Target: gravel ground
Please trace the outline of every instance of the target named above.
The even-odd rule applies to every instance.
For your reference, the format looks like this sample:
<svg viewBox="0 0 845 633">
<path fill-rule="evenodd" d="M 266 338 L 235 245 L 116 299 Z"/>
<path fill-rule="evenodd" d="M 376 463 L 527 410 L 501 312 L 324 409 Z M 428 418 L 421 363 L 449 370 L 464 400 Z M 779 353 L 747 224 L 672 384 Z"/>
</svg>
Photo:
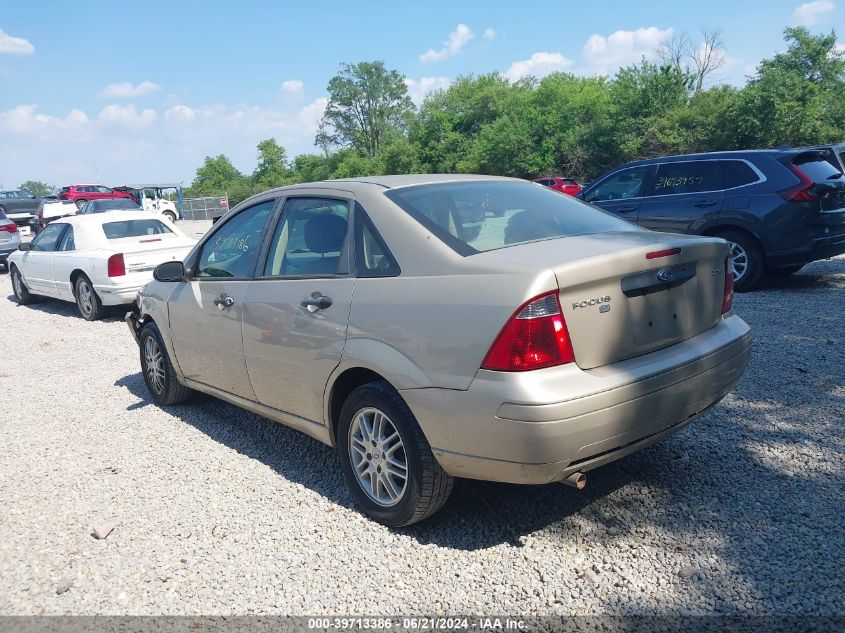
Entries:
<svg viewBox="0 0 845 633">
<path fill-rule="evenodd" d="M 526 487 L 462 481 L 442 513 L 414 528 L 392 531 L 368 520 L 353 508 L 332 450 L 302 435 L 206 396 L 164 412 L 149 403 L 140 373 L 137 348 L 118 315 L 97 324 L 82 321 L 72 305 L 49 301 L 26 308 L 14 305 L 8 275 L 0 274 L 0 323 L 3 335 L 0 380 L 0 614 L 303 614 L 468 613 L 517 614 L 672 613 L 845 614 L 843 568 L 845 492 L 843 412 L 845 408 L 845 258 L 814 264 L 792 278 L 736 298 L 736 309 L 753 326 L 755 338 L 753 363 L 734 393 L 707 415 L 670 440 L 591 473 L 584 492 L 557 485 Z M 91 537 L 92 527 L 115 526 L 104 541 Z"/>
</svg>

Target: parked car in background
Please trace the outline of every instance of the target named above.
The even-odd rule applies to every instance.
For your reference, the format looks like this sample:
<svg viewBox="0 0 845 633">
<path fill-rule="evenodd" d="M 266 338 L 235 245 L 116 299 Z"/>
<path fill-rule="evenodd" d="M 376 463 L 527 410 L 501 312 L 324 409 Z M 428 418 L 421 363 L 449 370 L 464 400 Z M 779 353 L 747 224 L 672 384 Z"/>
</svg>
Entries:
<svg viewBox="0 0 845 633">
<path fill-rule="evenodd" d="M 540 184 L 553 190 L 561 192 L 571 196 L 575 196 L 582 190 L 582 186 L 573 179 L 572 178 L 552 177 L 536 179 L 533 182 Z"/>
<path fill-rule="evenodd" d="M 11 191 L 0 191 L 0 212 L 4 213 L 7 218 L 11 220 L 22 229 L 24 233 L 29 233 L 31 225 L 36 216 L 41 200 L 42 199 L 22 191 L 15 190 Z"/>
<path fill-rule="evenodd" d="M 731 244 L 731 263 L 738 292 L 754 288 L 764 275 L 785 276 L 794 273 L 807 263 L 845 253 L 845 176 L 827 160 L 827 153 L 819 150 L 774 149 L 668 156 L 629 163 L 606 173 L 579 194 L 580 198 L 651 230 L 722 237 Z"/>
<path fill-rule="evenodd" d="M 181 259 L 194 246 L 194 241 L 183 234 L 166 220 L 142 211 L 115 211 L 92 215 L 82 215 L 59 219 L 45 226 L 30 243 L 23 243 L 9 257 L 9 266 L 14 294 L 19 304 L 26 305 L 41 296 L 76 302 L 80 313 L 86 320 L 96 320 L 104 316 L 104 306 L 132 303 L 141 287 L 152 279 L 152 269 L 161 262 Z"/>
<path fill-rule="evenodd" d="M 78 215 L 87 215 L 112 211 L 142 211 L 141 207 L 133 200 L 125 198 L 119 198 L 115 199 L 110 199 L 92 200 L 85 203 L 78 211 Z"/>
<path fill-rule="evenodd" d="M 838 143 L 808 147 L 796 148 L 805 151 L 809 151 L 816 150 L 824 152 L 828 161 L 835 167 L 841 171 L 845 172 L 845 142 L 841 143 Z"/>
<path fill-rule="evenodd" d="M 60 189 L 58 196 L 59 200 L 69 200 L 75 203 L 77 208 L 81 208 L 88 200 L 127 198 L 137 202 L 136 198 L 129 192 L 125 191 L 120 191 L 101 185 L 71 185 Z"/>
<path fill-rule="evenodd" d="M 0 210 L 0 264 L 4 269 L 8 269 L 8 258 L 11 253 L 17 250 L 21 242 L 20 237 L 20 233 L 17 224 L 11 220 Z"/>
<path fill-rule="evenodd" d="M 37 233 L 45 226 L 54 220 L 76 214 L 78 209 L 75 204 L 68 200 L 58 200 L 56 196 L 47 196 L 42 199 L 37 211 L 37 214 L 32 223 L 33 230 Z"/>
<path fill-rule="evenodd" d="M 343 475 L 357 504 L 370 516 L 391 526 L 412 524 L 436 512 L 449 497 L 454 476 L 534 485 L 559 481 L 583 488 L 586 472 L 667 437 L 718 402 L 742 375 L 750 355 L 750 328 L 732 311 L 732 275 L 727 266 L 728 246 L 722 239 L 652 233 L 578 201 L 524 181 L 484 176 L 406 175 L 292 185 L 253 196 L 221 218 L 183 261 L 161 264 L 139 296 L 139 312 L 126 317 L 139 346 L 142 372 L 153 401 L 162 406 L 181 402 L 194 388 L 298 429 L 338 449 Z M 504 212 L 502 216 L 461 212 L 481 204 Z"/>
</svg>

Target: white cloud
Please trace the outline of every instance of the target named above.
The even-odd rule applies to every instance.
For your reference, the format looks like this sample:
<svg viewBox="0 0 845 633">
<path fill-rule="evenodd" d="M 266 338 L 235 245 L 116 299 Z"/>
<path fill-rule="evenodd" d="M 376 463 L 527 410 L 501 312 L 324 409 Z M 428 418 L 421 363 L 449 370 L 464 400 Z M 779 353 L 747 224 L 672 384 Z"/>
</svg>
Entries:
<svg viewBox="0 0 845 633">
<path fill-rule="evenodd" d="M 834 51 L 839 54 L 845 54 L 845 43 L 838 43 L 834 45 Z"/>
<path fill-rule="evenodd" d="M 109 98 L 130 98 L 145 95 L 160 90 L 160 86 L 150 81 L 146 80 L 134 85 L 130 82 L 122 82 L 109 84 L 102 89 L 101 96 Z"/>
<path fill-rule="evenodd" d="M 573 62 L 569 59 L 559 53 L 547 52 L 536 52 L 529 59 L 513 62 L 504 75 L 511 81 L 515 81 L 526 76 L 533 76 L 537 78 L 541 78 L 552 73 L 564 71 L 572 66 Z"/>
<path fill-rule="evenodd" d="M 835 1 L 827 0 L 815 0 L 815 1 L 804 3 L 797 7 L 792 13 L 791 20 L 793 24 L 808 26 L 815 25 L 824 14 L 832 12 L 836 7 Z"/>
<path fill-rule="evenodd" d="M 299 80 L 287 80 L 282 83 L 281 90 L 286 93 L 293 94 L 297 94 L 302 92 L 304 88 L 303 82 Z"/>
<path fill-rule="evenodd" d="M 419 80 L 416 80 L 407 78 L 404 80 L 407 87 L 409 96 L 414 103 L 419 106 L 427 95 L 438 90 L 447 88 L 451 82 L 447 77 L 433 76 L 431 77 L 423 77 Z"/>
<path fill-rule="evenodd" d="M 134 129 L 138 129 L 148 127 L 158 119 L 157 113 L 151 109 L 145 109 L 139 112 L 134 105 L 129 105 L 123 106 L 115 104 L 105 106 L 97 117 L 98 121 L 105 124 L 123 126 Z"/>
<path fill-rule="evenodd" d="M 21 105 L 0 112 L 0 136 L 3 140 L 3 150 L 0 154 L 0 173 L 8 186 L 31 178 L 62 185 L 75 181 L 95 180 L 114 185 L 135 181 L 190 181 L 205 155 L 226 154 L 240 170 L 249 173 L 255 167 L 256 145 L 262 138 L 275 137 L 291 155 L 314 151 L 313 140 L 328 101 L 322 97 L 299 107 L 289 103 L 267 108 L 248 105 L 235 106 L 218 104 L 204 106 L 176 104 L 160 114 L 151 109 L 138 109 L 132 105 L 109 104 L 93 117 L 75 109 L 60 117 L 40 112 L 36 105 Z"/>
<path fill-rule="evenodd" d="M 425 63 L 441 61 L 456 56 L 460 51 L 468 42 L 474 38 L 474 33 L 466 25 L 461 23 L 449 35 L 447 40 L 443 42 L 444 47 L 438 50 L 429 49 L 424 53 L 419 56 L 420 61 Z"/>
<path fill-rule="evenodd" d="M 496 31 L 495 30 L 491 28 L 487 28 L 483 33 L 483 38 L 488 40 L 492 40 L 495 39 L 496 35 Z"/>
<path fill-rule="evenodd" d="M 24 38 L 11 36 L 2 29 L 0 29 L 0 53 L 16 55 L 28 55 L 34 53 L 35 49 L 31 42 Z"/>
<path fill-rule="evenodd" d="M 598 74 L 610 74 L 618 68 L 624 66 L 637 63 L 644 57 L 648 59 L 654 59 L 661 43 L 671 38 L 673 32 L 673 28 L 661 29 L 655 27 L 647 27 L 630 31 L 619 30 L 606 37 L 596 34 L 590 36 L 583 48 L 582 53 L 588 72 Z"/>
</svg>

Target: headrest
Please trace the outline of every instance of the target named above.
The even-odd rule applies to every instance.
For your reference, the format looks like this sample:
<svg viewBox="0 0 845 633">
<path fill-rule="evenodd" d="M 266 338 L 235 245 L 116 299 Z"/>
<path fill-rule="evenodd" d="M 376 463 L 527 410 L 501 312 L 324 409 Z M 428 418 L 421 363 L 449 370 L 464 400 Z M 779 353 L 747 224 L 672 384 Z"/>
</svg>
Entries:
<svg viewBox="0 0 845 633">
<path fill-rule="evenodd" d="M 347 220 L 335 215 L 316 215 L 307 221 L 304 228 L 304 235 L 306 246 L 310 251 L 322 254 L 341 251 L 347 228 Z"/>
</svg>

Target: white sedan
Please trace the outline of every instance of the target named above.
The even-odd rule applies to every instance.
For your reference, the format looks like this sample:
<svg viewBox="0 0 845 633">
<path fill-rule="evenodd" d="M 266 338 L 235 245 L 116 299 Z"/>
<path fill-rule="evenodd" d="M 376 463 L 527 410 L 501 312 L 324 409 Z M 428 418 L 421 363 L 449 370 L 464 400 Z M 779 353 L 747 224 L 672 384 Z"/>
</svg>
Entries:
<svg viewBox="0 0 845 633">
<path fill-rule="evenodd" d="M 182 260 L 196 243 L 158 213 L 139 211 L 118 211 L 68 217 L 50 223 L 29 243 L 23 244 L 9 256 L 8 264 L 15 296 L 19 304 L 31 303 L 41 296 L 76 302 L 82 316 L 88 320 L 101 319 L 105 306 L 133 303 L 140 288 L 152 280 L 152 271 L 160 263 L 173 260 Z"/>
</svg>

